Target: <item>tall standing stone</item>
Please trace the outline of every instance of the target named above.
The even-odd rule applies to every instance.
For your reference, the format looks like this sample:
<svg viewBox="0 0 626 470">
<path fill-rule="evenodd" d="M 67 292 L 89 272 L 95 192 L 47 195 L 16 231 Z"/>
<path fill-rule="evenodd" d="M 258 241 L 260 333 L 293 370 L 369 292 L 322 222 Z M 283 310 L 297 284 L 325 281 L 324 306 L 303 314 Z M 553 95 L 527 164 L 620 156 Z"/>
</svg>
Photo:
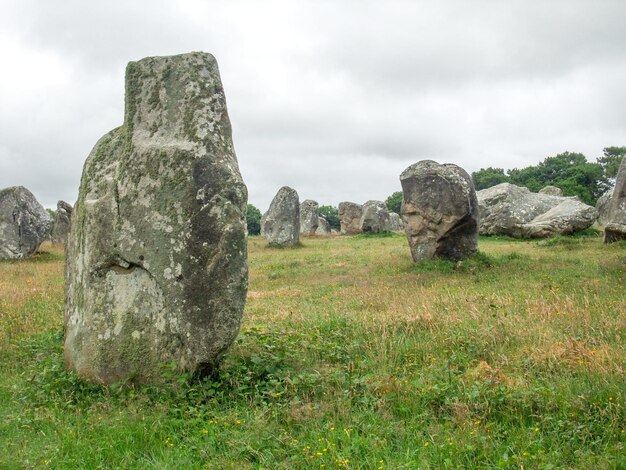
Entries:
<svg viewBox="0 0 626 470">
<path fill-rule="evenodd" d="M 68 233 L 70 229 L 71 217 L 73 210 L 73 206 L 64 201 L 60 200 L 57 204 L 57 210 L 51 237 L 54 243 L 66 245 Z"/>
<path fill-rule="evenodd" d="M 626 240 L 626 156 L 621 163 L 616 178 L 615 188 L 611 197 L 608 211 L 607 222 L 604 228 L 604 243 L 610 243 L 621 240 Z"/>
<path fill-rule="evenodd" d="M 299 243 L 300 225 L 300 206 L 298 193 L 290 187 L 284 186 L 277 193 L 273 199 L 268 210 L 264 215 L 262 219 L 262 234 L 268 241 L 270 245 L 277 246 L 293 246 Z"/>
<path fill-rule="evenodd" d="M 231 136 L 231 128 L 216 59 L 207 53 L 191 53 L 177 56 L 145 58 L 126 67 L 125 123 L 102 137 L 91 152 L 85 164 L 66 250 L 65 365 L 86 378 L 105 384 L 126 380 L 137 382 L 152 382 L 160 380 L 163 364 L 175 364 L 176 369 L 202 375 L 214 372 L 225 352 L 238 333 L 242 318 L 247 287 L 246 207 L 247 190 L 240 175 Z"/>
<path fill-rule="evenodd" d="M 403 193 L 403 200 L 401 212 L 412 256 L 414 261 L 439 257 L 458 260 L 477 252 L 479 210 L 474 185 L 466 171 L 454 164 L 439 164 L 428 159 L 409 166 L 400 176 Z"/>
<path fill-rule="evenodd" d="M 394 212 L 389 212 L 390 228 L 391 231 L 395 232 L 399 232 L 404 230 L 404 224 L 399 214 L 398 214 Z"/>
<path fill-rule="evenodd" d="M 338 214 L 340 221 L 340 233 L 346 235 L 351 235 L 361 233 L 361 219 L 363 212 L 363 206 L 352 202 L 341 202 L 338 206 Z"/>
<path fill-rule="evenodd" d="M 52 218 L 31 192 L 22 186 L 16 186 L 0 190 L 0 259 L 20 259 L 32 256 L 37 250 L 42 242 L 48 238 L 52 224 Z"/>
<path fill-rule="evenodd" d="M 390 219 L 388 209 L 383 201 L 369 200 L 362 207 L 362 213 L 360 221 L 360 231 L 363 233 L 369 233 L 376 234 L 390 231 Z"/>
<path fill-rule="evenodd" d="M 319 205 L 316 201 L 310 200 L 305 200 L 300 205 L 300 234 L 307 236 L 314 236 L 319 225 Z"/>
</svg>

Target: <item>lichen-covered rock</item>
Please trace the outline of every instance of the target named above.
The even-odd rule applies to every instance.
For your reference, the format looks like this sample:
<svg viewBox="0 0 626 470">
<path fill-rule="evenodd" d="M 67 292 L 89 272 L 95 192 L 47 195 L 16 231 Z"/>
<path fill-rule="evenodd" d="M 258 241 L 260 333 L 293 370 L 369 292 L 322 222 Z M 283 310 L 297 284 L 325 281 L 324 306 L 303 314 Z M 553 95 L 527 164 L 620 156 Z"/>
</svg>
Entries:
<svg viewBox="0 0 626 470">
<path fill-rule="evenodd" d="M 597 201 L 595 206 L 598 213 L 597 223 L 602 226 L 605 226 L 609 222 L 608 218 L 610 206 L 611 198 L 613 192 L 613 188 L 603 193 Z"/>
<path fill-rule="evenodd" d="M 305 200 L 300 205 L 300 234 L 307 236 L 314 236 L 319 224 L 319 212 L 318 214 L 319 205 L 316 201 L 310 200 Z"/>
<path fill-rule="evenodd" d="M 137 382 L 160 381 L 163 364 L 175 364 L 176 369 L 202 375 L 214 372 L 225 352 L 238 333 L 242 318 L 247 287 L 246 205 L 248 193 L 240 175 L 231 137 L 231 128 L 217 63 L 212 55 L 203 52 L 167 57 L 152 57 L 129 63 L 126 70 L 125 123 L 100 139 L 86 160 L 66 248 L 65 365 L 86 378 L 105 384 L 126 380 Z"/>
<path fill-rule="evenodd" d="M 346 235 L 351 235 L 361 233 L 361 219 L 363 211 L 363 206 L 352 202 L 341 202 L 338 206 L 338 214 L 340 221 L 340 233 Z"/>
<path fill-rule="evenodd" d="M 299 243 L 300 225 L 300 206 L 298 193 L 290 187 L 284 186 L 277 193 L 273 199 L 268 210 L 262 217 L 262 234 L 267 239 L 269 244 L 275 246 L 293 246 Z"/>
<path fill-rule="evenodd" d="M 626 156 L 621 163 L 616 178 L 615 187 L 612 194 L 608 211 L 607 222 L 604 228 L 604 239 L 605 243 L 610 243 L 621 240 L 626 240 Z"/>
<path fill-rule="evenodd" d="M 394 232 L 403 231 L 404 229 L 404 224 L 399 214 L 398 214 L 394 212 L 389 212 L 389 224 L 390 230 Z"/>
<path fill-rule="evenodd" d="M 562 234 L 568 234 L 588 227 L 593 224 L 597 216 L 597 212 L 594 208 L 583 203 L 575 198 L 555 196 L 548 194 L 533 193 L 525 187 L 521 187 L 508 183 L 501 184 L 476 192 L 480 209 L 480 235 L 506 235 L 519 238 L 539 238 Z"/>
<path fill-rule="evenodd" d="M 372 233 L 374 234 L 388 232 L 390 231 L 390 222 L 389 213 L 384 202 L 373 200 L 369 200 L 362 207 L 362 213 L 360 221 L 360 231 L 363 233 Z"/>
<path fill-rule="evenodd" d="M 320 216 L 318 218 L 318 227 L 315 233 L 316 236 L 326 236 L 331 234 L 331 227 L 329 223 L 324 217 Z"/>
<path fill-rule="evenodd" d="M 401 214 L 413 260 L 418 261 L 438 257 L 459 260 L 471 255 L 477 251 L 479 210 L 473 183 L 466 171 L 454 164 L 446 164 L 442 165 L 430 160 L 424 160 L 409 166 L 400 176 L 403 193 L 403 200 Z"/>
<path fill-rule="evenodd" d="M 555 196 L 562 196 L 563 194 L 561 189 L 557 187 L 550 185 L 543 187 L 542 189 L 537 192 L 540 194 L 545 194 Z"/>
<path fill-rule="evenodd" d="M 51 236 L 53 243 L 61 244 L 65 245 L 70 227 L 71 219 L 73 208 L 70 204 L 61 200 L 57 204 L 57 211 Z"/>
<path fill-rule="evenodd" d="M 0 190 L 0 259 L 20 259 L 29 257 L 35 253 L 43 241 L 49 237 L 52 224 L 52 219 L 46 210 L 29 190 L 21 186 L 16 186 Z"/>
</svg>

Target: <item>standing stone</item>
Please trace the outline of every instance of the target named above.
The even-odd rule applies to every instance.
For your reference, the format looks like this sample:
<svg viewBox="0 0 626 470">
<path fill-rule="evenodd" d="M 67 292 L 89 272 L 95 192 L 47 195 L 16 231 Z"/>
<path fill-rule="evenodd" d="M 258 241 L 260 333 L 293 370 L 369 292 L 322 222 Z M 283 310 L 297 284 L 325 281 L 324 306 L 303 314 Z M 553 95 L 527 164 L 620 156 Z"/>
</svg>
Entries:
<svg viewBox="0 0 626 470">
<path fill-rule="evenodd" d="M 621 163 L 616 178 L 615 187 L 611 199 L 607 218 L 608 220 L 604 228 L 604 243 L 610 243 L 621 240 L 626 240 L 626 156 Z"/>
<path fill-rule="evenodd" d="M 373 200 L 369 200 L 362 207 L 362 215 L 360 221 L 360 229 L 362 233 L 369 233 L 376 234 L 390 231 L 390 222 L 389 213 L 384 202 Z"/>
<path fill-rule="evenodd" d="M 273 199 L 268 210 L 264 215 L 262 219 L 262 233 L 268 241 L 270 245 L 287 247 L 295 245 L 299 243 L 300 226 L 300 206 L 298 193 L 290 187 L 284 186 L 277 193 Z"/>
<path fill-rule="evenodd" d="M 49 214 L 29 190 L 21 186 L 16 186 L 0 190 L 0 259 L 20 259 L 32 256 L 37 250 L 43 241 L 48 238 L 53 221 Z"/>
<path fill-rule="evenodd" d="M 231 128 L 216 60 L 212 55 L 200 52 L 168 57 L 152 57 L 129 63 L 126 70 L 125 123 L 100 139 L 88 157 L 83 170 L 78 200 L 74 210 L 66 251 L 65 365 L 84 377 L 107 385 L 124 379 L 134 382 L 159 382 L 164 364 L 174 364 L 177 370 L 202 375 L 213 373 L 240 329 L 247 288 L 246 204 L 247 190 L 240 175 L 231 137 Z"/>
<path fill-rule="evenodd" d="M 398 214 L 394 212 L 389 212 L 389 222 L 390 230 L 394 232 L 404 231 L 404 224 L 399 214 Z"/>
<path fill-rule="evenodd" d="M 603 193 L 598 199 L 595 207 L 598 213 L 597 223 L 602 226 L 605 226 L 609 221 L 608 217 L 613 189 L 610 189 Z"/>
<path fill-rule="evenodd" d="M 320 216 L 318 218 L 318 227 L 315 233 L 316 236 L 326 236 L 331 234 L 331 227 L 329 223 L 324 217 Z"/>
<path fill-rule="evenodd" d="M 316 201 L 310 200 L 305 200 L 300 205 L 300 234 L 307 236 L 314 236 L 319 224 L 319 212 L 318 214 L 319 205 Z"/>
<path fill-rule="evenodd" d="M 57 210 L 51 237 L 54 244 L 55 243 L 65 245 L 66 243 L 71 221 L 71 216 L 74 208 L 67 202 L 60 200 L 57 204 Z"/>
<path fill-rule="evenodd" d="M 542 189 L 537 192 L 540 194 L 545 194 L 555 196 L 563 196 L 562 190 L 560 188 L 550 185 L 543 187 Z"/>
<path fill-rule="evenodd" d="M 361 233 L 361 219 L 363 211 L 363 207 L 362 205 L 350 202 L 341 202 L 338 206 L 338 214 L 340 221 L 340 233 L 346 235 L 351 235 Z"/>
<path fill-rule="evenodd" d="M 440 257 L 459 260 L 477 252 L 479 210 L 474 185 L 466 171 L 454 164 L 441 165 L 433 161 L 425 160 L 409 166 L 400 176 L 403 193 L 403 200 L 401 213 L 413 259 L 415 261 Z"/>
</svg>

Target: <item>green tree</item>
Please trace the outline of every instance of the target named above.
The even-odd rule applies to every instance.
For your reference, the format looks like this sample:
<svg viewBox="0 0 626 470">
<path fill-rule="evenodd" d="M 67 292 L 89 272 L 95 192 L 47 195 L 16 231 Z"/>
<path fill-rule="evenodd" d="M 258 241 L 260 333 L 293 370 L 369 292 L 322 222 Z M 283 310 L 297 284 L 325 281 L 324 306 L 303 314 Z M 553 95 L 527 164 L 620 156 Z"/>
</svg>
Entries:
<svg viewBox="0 0 626 470">
<path fill-rule="evenodd" d="M 261 224 L 260 226 L 262 216 L 260 210 L 253 205 L 248 203 L 247 208 L 247 227 L 249 235 L 256 235 L 260 234 Z"/>
<path fill-rule="evenodd" d="M 338 209 L 332 206 L 328 205 L 324 205 L 319 207 L 318 211 L 319 215 L 325 218 L 329 224 L 332 229 L 340 230 L 340 223 L 338 213 Z"/>
<path fill-rule="evenodd" d="M 395 213 L 400 214 L 403 197 L 403 193 L 400 191 L 395 192 L 386 199 L 385 203 L 388 210 Z"/>
<path fill-rule="evenodd" d="M 480 190 L 488 188 L 504 182 L 509 182 L 509 177 L 505 174 L 504 169 L 488 167 L 489 168 L 482 168 L 476 172 L 472 172 L 471 176 L 475 186 L 476 190 Z"/>
<path fill-rule="evenodd" d="M 626 147 L 624 146 L 619 147 L 615 146 L 603 148 L 603 156 L 598 158 L 597 161 L 602 167 L 604 171 L 604 176 L 609 179 L 612 179 L 616 177 L 619 167 L 622 161 L 626 156 Z"/>
</svg>

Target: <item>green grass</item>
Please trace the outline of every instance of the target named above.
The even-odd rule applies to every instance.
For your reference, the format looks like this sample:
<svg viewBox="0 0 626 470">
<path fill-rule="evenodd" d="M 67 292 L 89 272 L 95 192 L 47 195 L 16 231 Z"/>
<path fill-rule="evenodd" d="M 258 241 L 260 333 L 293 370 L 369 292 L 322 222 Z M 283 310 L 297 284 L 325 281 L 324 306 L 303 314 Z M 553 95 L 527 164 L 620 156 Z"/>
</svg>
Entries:
<svg viewBox="0 0 626 470">
<path fill-rule="evenodd" d="M 164 364 L 164 385 L 136 387 L 123 383 L 107 388 L 91 385 L 62 368 L 63 287 L 62 254 L 50 247 L 34 261 L 0 264 L 0 449 L 0 468 L 312 468 L 622 468 L 626 466 L 626 341 L 626 252 L 624 244 L 603 245 L 600 238 L 592 235 L 545 242 L 481 238 L 479 254 L 458 264 L 440 260 L 413 264 L 404 238 L 375 236 L 307 238 L 297 250 L 275 250 L 258 237 L 250 237 L 250 287 L 243 330 L 226 357 L 219 380 L 192 381 L 189 377 L 175 377 Z"/>
</svg>

